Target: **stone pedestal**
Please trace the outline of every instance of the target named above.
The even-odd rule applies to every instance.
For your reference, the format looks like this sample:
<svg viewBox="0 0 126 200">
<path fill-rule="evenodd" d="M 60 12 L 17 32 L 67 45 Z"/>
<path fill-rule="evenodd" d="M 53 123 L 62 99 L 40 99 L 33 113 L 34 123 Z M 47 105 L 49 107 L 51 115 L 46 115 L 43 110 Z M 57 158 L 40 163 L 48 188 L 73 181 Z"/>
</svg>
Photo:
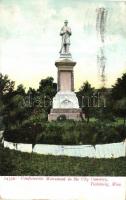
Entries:
<svg viewBox="0 0 126 200">
<path fill-rule="evenodd" d="M 62 58 L 58 60 L 55 63 L 55 64 L 57 68 L 58 76 L 57 74 L 58 80 L 58 85 L 57 83 L 58 87 L 58 91 L 74 91 L 74 77 L 73 68 L 76 64 L 77 63 L 73 61 L 70 59 L 66 58 Z"/>
<path fill-rule="evenodd" d="M 66 117 L 66 119 L 72 119 L 78 121 L 82 120 L 81 119 L 81 109 L 80 108 L 76 109 L 72 108 L 73 109 L 51 109 L 51 113 L 48 115 L 48 119 L 49 121 L 56 120 L 58 119 L 56 118 L 62 115 L 65 115 Z"/>
<path fill-rule="evenodd" d="M 81 110 L 79 107 L 78 99 L 77 98 L 75 93 L 74 92 L 74 76 L 73 69 L 76 64 L 71 58 L 71 55 L 67 56 L 61 54 L 61 55 L 60 59 L 55 62 L 55 64 L 57 68 L 57 75 L 58 79 L 57 88 L 57 93 L 53 99 L 53 105 L 50 113 L 48 116 L 48 121 L 57 120 L 57 117 L 61 115 L 65 115 L 67 119 L 81 120 Z"/>
</svg>

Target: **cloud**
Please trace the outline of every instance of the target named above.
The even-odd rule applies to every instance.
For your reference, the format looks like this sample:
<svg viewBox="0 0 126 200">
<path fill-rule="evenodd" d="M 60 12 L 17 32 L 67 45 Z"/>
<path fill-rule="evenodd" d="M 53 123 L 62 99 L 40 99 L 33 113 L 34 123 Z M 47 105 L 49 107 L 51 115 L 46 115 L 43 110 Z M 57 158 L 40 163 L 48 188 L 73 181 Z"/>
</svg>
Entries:
<svg viewBox="0 0 126 200">
<path fill-rule="evenodd" d="M 22 10 L 21 9 L 18 5 L 14 5 L 8 6 L 2 5 L 0 4 L 0 35 L 1 33 L 3 37 L 8 38 L 14 37 L 18 37 L 25 33 L 26 33 L 32 29 L 31 25 L 28 20 L 27 20 L 23 14 Z"/>
<path fill-rule="evenodd" d="M 115 2 L 111 3 L 113 2 L 107 4 L 108 6 L 107 5 L 108 10 L 107 23 L 107 34 L 118 35 L 122 35 L 120 36 L 125 37 L 126 35 L 126 28 L 125 30 L 126 22 L 126 2 L 122 1 L 120 2 Z"/>
</svg>

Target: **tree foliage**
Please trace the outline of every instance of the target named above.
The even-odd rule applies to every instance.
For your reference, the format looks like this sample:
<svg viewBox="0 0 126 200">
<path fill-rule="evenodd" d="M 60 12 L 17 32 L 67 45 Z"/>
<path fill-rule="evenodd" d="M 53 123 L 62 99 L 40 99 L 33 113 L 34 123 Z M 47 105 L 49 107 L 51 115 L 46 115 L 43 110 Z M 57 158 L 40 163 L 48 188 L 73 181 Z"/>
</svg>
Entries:
<svg viewBox="0 0 126 200">
<path fill-rule="evenodd" d="M 119 100 L 125 97 L 126 97 L 126 73 L 124 73 L 121 78 L 118 78 L 115 84 L 114 86 L 113 84 L 112 91 L 112 95 L 111 93 L 112 99 L 117 100 Z"/>
<path fill-rule="evenodd" d="M 8 93 L 9 93 L 13 92 L 15 83 L 14 81 L 9 80 L 7 75 L 5 75 L 5 76 L 0 73 L 0 98 L 1 98 Z"/>
<path fill-rule="evenodd" d="M 22 84 L 18 85 L 16 89 L 13 87 L 15 87 L 15 83 L 9 79 L 7 75 L 3 76 L 5 75 L 0 74 L 0 124 L 2 128 L 1 122 L 2 123 L 4 124 L 6 129 L 18 128 L 29 121 L 31 123 L 36 123 L 39 121 L 47 120 L 48 112 L 50 111 L 52 100 L 57 90 L 57 85 L 52 77 L 47 77 L 46 79 L 42 79 L 39 84 L 39 88 L 37 90 L 30 87 L 26 93 L 26 89 Z"/>
<path fill-rule="evenodd" d="M 124 73 L 121 78 L 118 78 L 115 84 L 112 88 L 111 99 L 113 106 L 112 105 L 113 110 L 117 116 L 120 116 L 124 118 L 124 124 L 125 126 L 126 114 L 126 73 Z"/>
<path fill-rule="evenodd" d="M 38 92 L 38 96 L 41 101 L 41 102 L 40 106 L 41 104 L 43 108 L 44 106 L 44 110 L 48 113 L 49 113 L 52 105 L 53 96 L 54 97 L 57 91 L 57 85 L 58 84 L 54 83 L 54 79 L 51 77 L 47 77 L 46 79 L 42 79 L 39 84 Z"/>
<path fill-rule="evenodd" d="M 82 84 L 84 85 L 82 85 L 77 93 L 77 96 L 79 101 L 79 105 L 82 109 L 87 119 L 87 122 L 89 122 L 90 115 L 92 110 L 90 103 L 91 103 L 94 92 L 95 91 L 93 87 L 91 87 L 91 84 L 87 81 Z"/>
</svg>

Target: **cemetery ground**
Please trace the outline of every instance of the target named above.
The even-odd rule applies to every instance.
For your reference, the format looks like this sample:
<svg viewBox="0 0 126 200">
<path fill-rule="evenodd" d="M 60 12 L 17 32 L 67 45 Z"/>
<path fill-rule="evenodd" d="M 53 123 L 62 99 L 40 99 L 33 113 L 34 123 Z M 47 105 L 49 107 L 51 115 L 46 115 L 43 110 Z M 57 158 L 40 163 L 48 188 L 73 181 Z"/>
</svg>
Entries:
<svg viewBox="0 0 126 200">
<path fill-rule="evenodd" d="M 86 157 L 84 158 L 65 156 L 42 155 L 33 153 L 25 153 L 5 148 L 1 145 L 0 148 L 0 175 L 17 176 L 25 175 L 34 176 L 97 176 L 126 176 L 126 157 L 103 159 L 90 158 Z M 110 123 L 100 122 L 92 119 L 88 125 L 87 122 L 77 122 L 69 120 L 52 122 L 45 122 L 41 124 L 37 124 L 31 127 L 26 122 L 26 127 L 23 129 L 14 129 L 8 132 L 5 132 L 4 137 L 10 141 L 15 142 L 32 143 L 33 145 L 38 143 L 41 144 L 58 144 L 75 145 L 82 144 L 91 144 L 93 145 L 98 144 L 102 144 L 115 142 L 119 142 L 123 141 L 126 137 L 126 127 L 123 126 L 123 120 L 119 119 L 114 122 Z"/>
<path fill-rule="evenodd" d="M 35 145 L 36 144 L 46 144 L 69 145 L 81 145 L 89 144 L 93 145 L 100 144 L 116 143 L 124 141 L 126 137 L 126 73 L 120 78 L 118 78 L 114 86 L 110 89 L 100 90 L 102 89 L 97 90 L 94 88 L 86 81 L 82 86 L 77 93 L 77 96 L 79 101 L 79 105 L 82 105 L 82 97 L 84 96 L 87 98 L 95 94 L 99 94 L 104 93 L 104 97 L 106 100 L 106 107 L 102 106 L 97 108 L 95 107 L 90 107 L 85 103 L 85 107 L 83 108 L 86 118 L 85 120 L 80 122 L 68 121 L 63 117 L 61 121 L 52 122 L 48 123 L 47 118 L 51 108 L 50 101 L 56 95 L 57 88 L 53 78 L 49 77 L 40 81 L 38 89 L 29 88 L 27 92 L 23 85 L 19 85 L 16 90 L 14 81 L 9 80 L 7 75 L 0 74 L 0 129 L 4 131 L 4 140 L 15 143 L 23 143 Z M 91 176 L 126 176 L 126 157 L 114 158 L 109 159 L 83 158 L 62 156 L 40 155 L 33 153 L 24 153 L 4 148 L 0 144 L 0 175 L 46 175 L 50 176 L 53 175 Z M 29 99 L 31 100 L 29 104 Z"/>
<path fill-rule="evenodd" d="M 11 150 L 7 148 L 3 148 L 1 144 L 0 146 L 0 175 L 3 176 L 20 176 L 24 175 L 31 176 L 126 176 L 126 157 L 116 158 L 106 159 L 84 158 L 73 157 L 63 156 L 41 155 L 33 153 L 25 153 L 19 152 L 15 150 Z"/>
</svg>

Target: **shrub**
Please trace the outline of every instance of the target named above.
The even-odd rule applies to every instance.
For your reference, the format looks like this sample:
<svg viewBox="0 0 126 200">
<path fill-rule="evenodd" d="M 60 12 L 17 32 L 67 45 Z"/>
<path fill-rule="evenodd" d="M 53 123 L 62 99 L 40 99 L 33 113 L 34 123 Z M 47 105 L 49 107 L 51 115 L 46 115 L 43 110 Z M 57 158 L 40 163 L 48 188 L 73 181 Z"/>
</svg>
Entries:
<svg viewBox="0 0 126 200">
<path fill-rule="evenodd" d="M 61 144 L 62 142 L 62 137 L 63 129 L 61 125 L 56 123 L 57 122 L 53 122 L 51 123 L 46 123 L 44 130 L 41 134 L 41 136 L 38 142 L 38 143 L 53 144 Z"/>
<path fill-rule="evenodd" d="M 79 131 L 74 131 L 73 129 L 73 132 L 65 131 L 63 135 L 62 133 L 62 143 L 66 145 L 78 145 L 80 142 L 80 135 Z"/>
<path fill-rule="evenodd" d="M 120 140 L 122 140 L 126 139 L 126 126 L 122 125 L 120 125 L 116 127 L 116 129 L 118 133 Z"/>
<path fill-rule="evenodd" d="M 107 123 L 104 123 L 100 121 L 92 122 L 88 123 L 88 124 L 84 122 L 77 122 L 70 120 L 67 120 L 63 121 L 57 121 L 32 124 L 33 123 L 28 123 L 24 125 L 20 128 L 19 129 L 7 130 L 4 132 L 4 136 L 5 140 L 10 141 L 12 141 L 16 143 L 20 142 L 21 143 L 30 143 L 34 144 L 38 143 L 53 144 L 65 144 L 70 145 L 70 144 L 74 145 L 83 144 L 93 144 L 93 145 L 97 144 L 108 143 L 119 142 L 125 139 L 126 137 L 126 127 L 122 126 L 115 126 L 111 124 Z"/>
<path fill-rule="evenodd" d="M 43 112 L 41 113 L 37 113 L 36 115 L 36 113 L 32 115 L 29 119 L 29 122 L 34 124 L 38 124 L 38 123 L 42 124 L 42 123 L 47 121 L 47 113 Z"/>
<path fill-rule="evenodd" d="M 30 123 L 26 124 L 20 128 L 16 129 L 9 130 L 5 130 L 4 135 L 5 140 L 17 143 L 36 143 L 36 138 L 37 134 L 39 134 L 42 130 L 42 126 L 39 124 L 36 125 L 32 124 L 28 124 Z"/>
</svg>

